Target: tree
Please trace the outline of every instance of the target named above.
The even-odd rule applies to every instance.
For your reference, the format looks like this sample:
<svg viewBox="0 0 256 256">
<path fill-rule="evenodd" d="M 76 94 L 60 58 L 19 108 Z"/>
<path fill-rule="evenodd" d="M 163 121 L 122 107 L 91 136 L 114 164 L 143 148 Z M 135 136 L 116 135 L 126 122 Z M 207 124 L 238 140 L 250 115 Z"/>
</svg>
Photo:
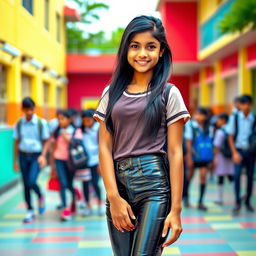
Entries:
<svg viewBox="0 0 256 256">
<path fill-rule="evenodd" d="M 77 5 L 80 11 L 81 21 L 79 22 L 74 23 L 72 22 L 68 22 L 66 27 L 67 41 L 67 46 L 68 52 L 84 52 L 87 43 L 93 38 L 98 36 L 98 33 L 93 34 L 93 33 L 86 34 L 82 28 L 82 25 L 89 24 L 90 24 L 94 21 L 99 19 L 100 18 L 98 14 L 97 13 L 98 10 L 103 9 L 107 9 L 110 7 L 109 6 L 103 3 L 97 3 L 87 0 L 88 1 L 82 0 L 73 0 Z"/>
<path fill-rule="evenodd" d="M 222 34 L 226 33 L 243 32 L 244 28 L 251 27 L 252 29 L 256 29 L 256 0 L 236 0 L 231 8 L 231 11 L 225 15 L 221 21 L 219 22 L 218 26 Z"/>
</svg>

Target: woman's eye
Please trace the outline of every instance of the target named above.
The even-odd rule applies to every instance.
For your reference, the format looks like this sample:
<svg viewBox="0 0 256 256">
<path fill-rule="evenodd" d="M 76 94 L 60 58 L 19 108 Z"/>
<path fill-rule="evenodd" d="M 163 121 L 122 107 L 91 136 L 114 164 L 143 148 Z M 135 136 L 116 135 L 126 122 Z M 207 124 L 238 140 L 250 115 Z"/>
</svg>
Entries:
<svg viewBox="0 0 256 256">
<path fill-rule="evenodd" d="M 150 50 L 153 50 L 157 47 L 153 45 L 149 45 L 151 46 L 148 46 L 149 51 Z"/>
<path fill-rule="evenodd" d="M 138 45 L 137 45 L 133 44 L 135 45 L 130 45 L 130 49 L 131 48 L 137 49 L 138 47 Z"/>
</svg>

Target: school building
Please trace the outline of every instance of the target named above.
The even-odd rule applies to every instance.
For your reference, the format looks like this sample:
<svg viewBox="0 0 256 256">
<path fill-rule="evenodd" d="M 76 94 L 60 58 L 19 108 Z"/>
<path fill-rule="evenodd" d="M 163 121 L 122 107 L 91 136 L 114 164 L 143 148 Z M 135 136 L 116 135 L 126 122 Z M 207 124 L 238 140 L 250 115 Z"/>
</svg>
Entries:
<svg viewBox="0 0 256 256">
<path fill-rule="evenodd" d="M 236 0 L 159 0 L 157 9 L 161 14 L 163 22 L 167 32 L 167 37 L 173 53 L 173 67 L 171 81 L 177 85 L 181 91 L 185 101 L 190 110 L 193 110 L 195 106 L 199 105 L 212 108 L 216 114 L 223 111 L 230 111 L 234 97 L 245 92 L 256 97 L 256 31 L 247 28 L 243 33 L 227 34 L 221 35 L 218 29 L 218 22 L 231 8 Z M 69 82 L 68 87 L 68 105 L 77 108 L 91 107 L 96 106 L 99 97 L 104 87 L 109 83 L 115 63 L 115 55 L 107 55 L 91 56 L 80 54 L 68 54 L 67 59 L 67 70 Z"/>
<path fill-rule="evenodd" d="M 12 126 L 21 117 L 21 102 L 23 97 L 31 96 L 37 104 L 36 113 L 40 116 L 49 119 L 55 115 L 56 108 L 63 108 L 67 106 L 67 96 L 66 55 L 65 22 L 78 20 L 79 16 L 75 10 L 65 6 L 65 0 L 1 0 L 0 3 L 0 103 L 0 160 L 1 164 L 0 183 L 0 189 L 14 180 L 16 176 L 13 170 L 13 149 Z"/>
<path fill-rule="evenodd" d="M 229 111 L 234 97 L 244 93 L 249 94 L 256 98 L 256 31 L 248 28 L 242 33 L 228 34 L 222 35 L 218 28 L 218 23 L 232 7 L 236 0 L 159 0 L 157 9 L 161 12 L 162 18 L 167 31 L 168 40 L 171 46 L 174 58 L 174 73 L 178 72 L 189 79 L 189 105 L 191 109 L 197 105 L 199 105 L 212 108 L 215 113 L 225 111 Z"/>
</svg>

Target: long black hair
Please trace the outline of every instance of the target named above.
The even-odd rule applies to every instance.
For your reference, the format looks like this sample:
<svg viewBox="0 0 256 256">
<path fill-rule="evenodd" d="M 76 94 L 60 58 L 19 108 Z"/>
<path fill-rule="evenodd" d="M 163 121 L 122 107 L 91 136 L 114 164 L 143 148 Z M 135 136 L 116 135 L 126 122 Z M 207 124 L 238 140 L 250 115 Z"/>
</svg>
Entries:
<svg viewBox="0 0 256 256">
<path fill-rule="evenodd" d="M 117 56 L 117 64 L 110 83 L 109 90 L 109 100 L 106 112 L 106 127 L 111 134 L 114 131 L 111 117 L 111 113 L 114 105 L 131 82 L 133 78 L 134 71 L 128 62 L 127 55 L 130 43 L 132 39 L 136 34 L 148 31 L 150 31 L 155 38 L 160 42 L 160 50 L 164 50 L 162 55 L 154 68 L 152 78 L 148 85 L 148 89 L 150 88 L 151 93 L 149 95 L 146 108 L 145 109 L 143 115 L 145 121 L 145 133 L 155 138 L 162 123 L 162 114 L 164 110 L 164 104 L 161 97 L 164 86 L 167 82 L 170 76 L 170 72 L 172 61 L 172 56 L 171 51 L 166 39 L 165 30 L 160 19 L 150 16 L 141 15 L 135 18 L 130 22 L 126 28 L 122 37 Z"/>
<path fill-rule="evenodd" d="M 64 110 L 62 111 L 58 114 L 62 115 L 71 120 L 72 118 L 72 112 L 69 110 Z M 61 128 L 59 124 L 58 127 L 54 130 L 53 135 L 53 136 L 56 140 L 59 135 L 60 131 Z M 72 121 L 70 124 L 71 125 L 74 127 L 75 127 Z"/>
</svg>

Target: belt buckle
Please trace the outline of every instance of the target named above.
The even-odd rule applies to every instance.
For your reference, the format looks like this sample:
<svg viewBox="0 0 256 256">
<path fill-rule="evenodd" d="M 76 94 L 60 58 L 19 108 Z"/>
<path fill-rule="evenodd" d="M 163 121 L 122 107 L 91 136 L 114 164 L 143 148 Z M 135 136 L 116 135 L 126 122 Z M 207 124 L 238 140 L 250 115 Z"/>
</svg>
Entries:
<svg viewBox="0 0 256 256">
<path fill-rule="evenodd" d="M 131 160 L 130 162 L 127 158 L 127 160 L 124 160 L 119 163 L 120 168 L 121 170 L 125 170 L 128 169 L 129 166 L 131 166 Z"/>
</svg>

